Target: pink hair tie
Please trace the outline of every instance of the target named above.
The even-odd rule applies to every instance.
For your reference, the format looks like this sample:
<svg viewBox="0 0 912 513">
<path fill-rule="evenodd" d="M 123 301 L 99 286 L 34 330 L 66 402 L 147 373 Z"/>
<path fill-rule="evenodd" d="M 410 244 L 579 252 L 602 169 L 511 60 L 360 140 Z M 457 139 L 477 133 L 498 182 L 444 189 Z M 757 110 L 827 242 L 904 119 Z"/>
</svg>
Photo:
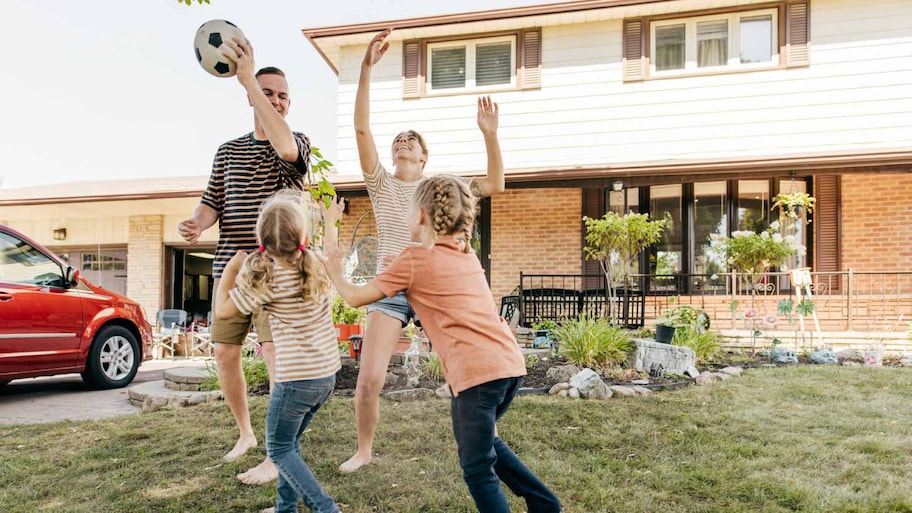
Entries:
<svg viewBox="0 0 912 513">
<path fill-rule="evenodd" d="M 304 251 L 306 248 L 304 244 L 300 244 L 299 243 L 298 248 L 300 251 Z"/>
<path fill-rule="evenodd" d="M 263 253 L 267 250 L 266 249 L 263 245 L 260 245 L 257 249 L 258 252 Z"/>
</svg>

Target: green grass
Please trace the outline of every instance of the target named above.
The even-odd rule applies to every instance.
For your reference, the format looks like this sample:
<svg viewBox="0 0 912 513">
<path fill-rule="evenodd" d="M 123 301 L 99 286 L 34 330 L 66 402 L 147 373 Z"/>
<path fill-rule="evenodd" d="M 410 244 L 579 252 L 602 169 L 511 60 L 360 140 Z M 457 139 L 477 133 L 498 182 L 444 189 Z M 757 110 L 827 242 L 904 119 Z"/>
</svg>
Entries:
<svg viewBox="0 0 912 513">
<path fill-rule="evenodd" d="M 499 425 L 502 436 L 537 474 L 560 496 L 568 513 L 619 512 L 912 512 L 912 409 L 909 404 L 912 376 L 908 369 L 878 369 L 805 366 L 747 371 L 744 376 L 713 385 L 602 402 L 521 395 Z M 243 486 L 233 477 L 265 456 L 261 446 L 237 463 L 225 463 L 219 458 L 233 446 L 236 431 L 225 404 L 209 404 L 100 421 L 24 426 L 0 426 L 0 512 L 253 512 L 273 504 L 274 488 Z M 449 420 L 447 400 L 402 404 L 383 401 L 375 464 L 353 475 L 339 475 L 334 469 L 356 449 L 352 400 L 334 397 L 316 416 L 302 449 L 316 476 L 347 512 L 474 512 L 460 475 Z M 261 433 L 267 399 L 257 396 L 251 399 L 252 417 Z M 513 511 L 524 511 L 522 502 L 510 495 Z"/>
</svg>

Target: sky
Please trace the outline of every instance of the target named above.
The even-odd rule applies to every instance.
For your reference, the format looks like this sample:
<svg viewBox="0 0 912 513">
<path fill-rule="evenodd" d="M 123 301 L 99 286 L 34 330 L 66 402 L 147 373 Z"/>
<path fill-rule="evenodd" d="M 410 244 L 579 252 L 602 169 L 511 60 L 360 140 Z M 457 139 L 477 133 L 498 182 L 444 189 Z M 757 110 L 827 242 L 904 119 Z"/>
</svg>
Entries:
<svg viewBox="0 0 912 513">
<path fill-rule="evenodd" d="M 236 79 L 210 76 L 196 63 L 192 40 L 198 27 L 209 19 L 227 19 L 240 27 L 254 46 L 257 67 L 272 65 L 286 70 L 293 105 L 286 120 L 294 131 L 305 132 L 330 161 L 335 159 L 337 128 L 336 107 L 337 77 L 301 33 L 301 29 L 549 3 L 553 0 L 340 0 L 329 3 L 313 0 L 211 0 L 211 4 L 186 5 L 176 0 L 1 0 L 0 11 L 0 190 L 89 180 L 208 175 L 218 144 L 252 130 L 253 115 L 244 91 Z"/>
</svg>

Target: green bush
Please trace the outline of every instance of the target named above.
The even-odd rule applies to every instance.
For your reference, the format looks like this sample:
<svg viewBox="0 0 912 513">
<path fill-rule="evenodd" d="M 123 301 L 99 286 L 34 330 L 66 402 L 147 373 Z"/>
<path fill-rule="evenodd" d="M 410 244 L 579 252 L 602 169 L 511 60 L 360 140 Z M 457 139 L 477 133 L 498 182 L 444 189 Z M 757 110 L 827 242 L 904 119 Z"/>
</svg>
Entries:
<svg viewBox="0 0 912 513">
<path fill-rule="evenodd" d="M 558 353 L 562 355 L 571 363 L 576 365 L 595 369 L 615 366 L 626 360 L 629 352 L 634 348 L 625 330 L 610 324 L 608 320 L 603 318 L 594 319 L 582 314 L 577 320 L 563 320 L 553 332 L 558 342 Z"/>
<path fill-rule="evenodd" d="M 252 356 L 246 356 L 242 358 L 242 371 L 244 375 L 248 391 L 260 391 L 264 390 L 268 392 L 269 384 L 269 379 L 268 370 L 265 361 L 262 357 Z M 206 390 L 216 390 L 220 389 L 216 366 L 214 362 L 207 362 L 206 368 L 208 375 L 202 384 L 202 388 Z"/>
<path fill-rule="evenodd" d="M 442 362 L 437 355 L 431 355 L 424 361 L 423 366 L 424 373 L 431 379 L 439 383 L 444 382 L 445 378 Z"/>
<path fill-rule="evenodd" d="M 676 327 L 672 343 L 673 345 L 691 348 L 695 353 L 697 363 L 705 363 L 712 360 L 718 355 L 721 350 L 720 338 L 718 334 L 710 331 L 702 331 L 694 326 Z"/>
<path fill-rule="evenodd" d="M 366 312 L 359 308 L 355 308 L 348 305 L 341 296 L 337 294 L 333 299 L 332 310 L 333 324 L 358 324 L 362 322 L 366 319 Z"/>
</svg>

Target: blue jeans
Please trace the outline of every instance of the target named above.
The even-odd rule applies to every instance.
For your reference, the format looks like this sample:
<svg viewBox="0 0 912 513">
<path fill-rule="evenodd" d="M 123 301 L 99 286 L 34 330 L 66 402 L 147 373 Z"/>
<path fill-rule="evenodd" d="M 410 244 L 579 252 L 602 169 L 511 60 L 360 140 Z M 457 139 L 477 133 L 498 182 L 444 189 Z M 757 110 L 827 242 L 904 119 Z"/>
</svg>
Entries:
<svg viewBox="0 0 912 513">
<path fill-rule="evenodd" d="M 504 414 L 519 389 L 522 377 L 495 380 L 463 391 L 451 400 L 451 415 L 463 476 L 476 506 L 481 513 L 510 513 L 506 498 L 500 486 L 500 481 L 507 485 L 513 493 L 525 499 L 528 513 L 556 513 L 562 509 L 558 499 L 522 462 L 503 440 L 495 436 L 495 423 Z"/>
<path fill-rule="evenodd" d="M 302 434 L 311 421 L 316 412 L 328 398 L 335 385 L 335 374 L 325 378 L 286 382 L 276 382 L 270 396 L 266 422 L 267 453 L 278 469 L 279 475 L 276 489 L 277 493 L 275 513 L 297 512 L 297 502 L 299 497 L 316 513 L 337 513 L 339 509 L 334 500 L 324 491 L 303 459 L 300 444 Z"/>
</svg>

